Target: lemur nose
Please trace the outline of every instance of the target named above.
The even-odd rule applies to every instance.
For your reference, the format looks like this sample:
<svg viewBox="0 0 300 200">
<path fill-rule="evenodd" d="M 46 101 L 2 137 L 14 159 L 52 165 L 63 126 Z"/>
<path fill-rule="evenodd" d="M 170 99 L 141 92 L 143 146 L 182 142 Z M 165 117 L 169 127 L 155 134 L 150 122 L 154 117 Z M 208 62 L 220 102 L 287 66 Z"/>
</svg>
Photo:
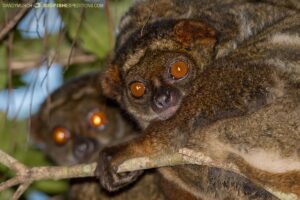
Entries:
<svg viewBox="0 0 300 200">
<path fill-rule="evenodd" d="M 160 89 L 157 93 L 154 98 L 154 102 L 155 104 L 158 108 L 162 108 L 170 106 L 171 102 L 172 102 L 172 98 L 170 89 L 166 88 L 162 88 L 164 89 Z"/>
<path fill-rule="evenodd" d="M 94 139 L 90 138 L 82 137 L 77 137 L 74 142 L 73 153 L 75 157 L 79 160 L 83 160 L 90 156 L 97 150 L 97 143 Z"/>
</svg>

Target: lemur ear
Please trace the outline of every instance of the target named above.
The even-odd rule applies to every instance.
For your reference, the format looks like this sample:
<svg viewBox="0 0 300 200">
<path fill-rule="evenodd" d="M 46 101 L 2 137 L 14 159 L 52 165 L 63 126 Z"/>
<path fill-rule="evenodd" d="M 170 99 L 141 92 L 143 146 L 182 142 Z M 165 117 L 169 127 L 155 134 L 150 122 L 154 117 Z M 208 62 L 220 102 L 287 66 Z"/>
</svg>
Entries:
<svg viewBox="0 0 300 200">
<path fill-rule="evenodd" d="M 202 45 L 204 46 L 213 48 L 214 47 L 217 40 L 216 36 L 216 32 L 212 27 L 205 23 L 201 21 L 197 20 L 181 20 L 175 25 L 173 30 L 175 35 L 175 39 L 183 45 L 187 47 L 191 47 L 195 45 Z"/>
<path fill-rule="evenodd" d="M 107 97 L 115 100 L 120 101 L 121 97 L 121 93 L 122 85 L 120 74 L 120 69 L 115 65 L 109 65 L 106 69 L 102 75 L 101 80 L 101 85 L 103 94 Z"/>
</svg>

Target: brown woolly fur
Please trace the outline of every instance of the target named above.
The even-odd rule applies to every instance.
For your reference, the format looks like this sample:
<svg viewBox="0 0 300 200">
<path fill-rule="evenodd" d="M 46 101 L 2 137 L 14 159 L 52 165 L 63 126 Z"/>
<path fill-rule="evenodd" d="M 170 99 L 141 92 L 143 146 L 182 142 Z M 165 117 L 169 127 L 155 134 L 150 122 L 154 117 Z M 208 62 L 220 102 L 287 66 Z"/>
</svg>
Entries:
<svg viewBox="0 0 300 200">
<path fill-rule="evenodd" d="M 241 175 L 219 169 L 187 165 L 158 170 L 165 184 L 163 188 L 167 198 L 176 199 L 184 198 L 199 199 L 278 199 L 260 186 L 280 192 L 289 193 L 299 196 L 300 159 L 299 154 L 300 128 L 300 59 L 300 16 L 298 3 L 293 0 L 278 1 L 272 0 L 193 0 L 189 1 L 179 0 L 161 0 L 155 1 L 147 0 L 136 3 L 122 19 L 120 29 L 110 66 L 107 70 L 102 86 L 106 88 L 110 82 L 115 90 L 107 90 L 106 94 L 119 102 L 138 122 L 143 129 L 143 133 L 138 137 L 115 146 L 109 147 L 100 152 L 96 174 L 101 175 L 100 184 L 109 191 L 115 191 L 135 181 L 142 172 L 138 171 L 120 175 L 115 172 L 118 166 L 125 161 L 139 157 L 149 157 L 176 152 L 182 148 L 188 148 L 204 154 L 217 162 L 233 166 L 241 171 Z M 142 86 L 145 92 L 139 97 L 132 95 L 130 85 L 137 82 Z M 182 70 L 188 72 L 178 78 L 172 74 L 176 65 L 178 71 Z M 177 191 L 170 195 L 172 188 Z"/>
<path fill-rule="evenodd" d="M 101 81 L 103 94 L 110 98 L 117 98 L 121 88 L 120 89 L 119 83 L 121 82 L 120 78 L 119 69 L 115 66 L 110 66 L 103 76 L 102 80 Z"/>
<path fill-rule="evenodd" d="M 176 36 L 177 41 L 178 41 L 183 45 L 188 47 L 191 45 L 201 45 L 205 46 L 214 47 L 214 46 L 216 42 L 216 32 L 210 27 L 203 23 L 196 21 L 187 20 L 185 21 L 180 22 L 174 27 L 174 31 Z"/>
</svg>

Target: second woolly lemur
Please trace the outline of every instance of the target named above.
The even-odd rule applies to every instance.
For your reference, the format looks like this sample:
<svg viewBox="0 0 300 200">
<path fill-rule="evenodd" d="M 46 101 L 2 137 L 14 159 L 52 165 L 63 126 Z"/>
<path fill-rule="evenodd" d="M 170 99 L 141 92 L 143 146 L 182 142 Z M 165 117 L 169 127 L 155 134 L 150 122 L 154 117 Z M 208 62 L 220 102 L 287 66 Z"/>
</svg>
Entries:
<svg viewBox="0 0 300 200">
<path fill-rule="evenodd" d="M 42 105 L 38 113 L 31 118 L 31 137 L 34 143 L 38 145 L 56 164 L 63 165 L 70 165 L 82 163 L 88 163 L 96 161 L 99 151 L 107 145 L 117 143 L 133 136 L 138 132 L 138 128 L 134 122 L 113 102 L 102 96 L 99 84 L 99 76 L 101 76 L 101 72 L 96 72 L 73 78 L 51 94 L 48 98 Z M 147 198 L 155 200 L 162 199 L 162 194 L 158 188 L 156 182 L 156 178 L 153 173 L 148 173 L 135 184 L 117 193 L 110 194 L 101 189 L 95 178 L 75 179 L 71 181 L 71 187 L 67 195 L 67 199 L 76 200 L 82 200 L 87 199 L 91 200 L 104 199 L 118 200 L 119 199 L 142 199 Z"/>
<path fill-rule="evenodd" d="M 78 77 L 67 82 L 61 87 L 52 93 L 42 105 L 38 113 L 31 118 L 31 135 L 35 143 L 50 156 L 52 160 L 61 165 L 68 165 L 80 163 L 85 163 L 95 159 L 95 156 L 103 147 L 118 141 L 136 133 L 133 123 L 126 119 L 116 104 L 112 101 L 107 99 L 101 95 L 99 83 L 99 78 L 100 72 L 95 72 Z"/>
<path fill-rule="evenodd" d="M 158 156 L 162 152 L 171 154 L 184 147 L 203 152 L 215 161 L 236 166 L 245 176 L 255 183 L 300 197 L 300 86 L 300 68 L 299 64 L 300 52 L 299 38 L 300 16 L 298 9 L 289 8 L 273 2 L 239 0 L 235 1 L 210 1 L 202 0 L 185 2 L 180 0 L 163 0 L 159 1 L 144 1 L 129 11 L 133 16 L 124 17 L 123 26 L 110 67 L 106 70 L 102 85 L 105 95 L 116 100 L 135 117 L 145 129 L 142 135 L 134 139 L 115 146 L 109 147 L 101 151 L 97 170 L 102 186 L 112 191 L 116 190 L 135 180 L 141 171 L 120 174 L 116 173 L 117 167 L 125 161 L 133 158 Z M 209 171 L 206 167 L 185 165 L 171 168 L 163 168 L 159 170 L 163 177 L 174 185 L 167 195 L 172 195 L 172 189 L 179 188 L 185 196 L 197 199 L 222 199 L 228 197 L 214 186 L 226 185 L 229 178 L 222 177 L 215 171 L 209 180 L 204 178 Z M 139 10 L 144 10 L 144 13 L 151 13 L 150 17 L 139 16 Z M 142 19 L 134 28 L 132 19 Z M 271 199 L 276 197 L 260 195 L 260 199 Z M 235 189 L 244 191 L 240 184 Z M 206 184 L 213 179 L 214 184 Z M 180 198 L 176 194 L 173 199 Z"/>
</svg>

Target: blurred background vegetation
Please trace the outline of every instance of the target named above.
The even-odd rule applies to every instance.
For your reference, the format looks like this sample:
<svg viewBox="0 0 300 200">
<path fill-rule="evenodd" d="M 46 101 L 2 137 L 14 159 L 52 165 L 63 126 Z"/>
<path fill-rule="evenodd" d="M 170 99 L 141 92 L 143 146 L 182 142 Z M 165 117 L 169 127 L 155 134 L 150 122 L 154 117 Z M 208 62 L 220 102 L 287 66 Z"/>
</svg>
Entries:
<svg viewBox="0 0 300 200">
<path fill-rule="evenodd" d="M 0 40 L 0 148 L 28 166 L 34 166 L 51 165 L 50 161 L 39 151 L 30 145 L 28 116 L 36 111 L 39 105 L 44 99 L 43 95 L 40 95 L 40 88 L 43 82 L 32 84 L 34 78 L 25 78 L 31 73 L 36 74 L 41 66 L 46 66 L 47 72 L 45 77 L 51 73 L 51 68 L 54 63 L 61 66 L 62 70 L 56 73 L 65 80 L 86 72 L 100 69 L 113 47 L 115 35 L 117 31 L 117 26 L 120 18 L 132 3 L 133 0 L 112 0 L 108 1 L 96 0 L 61 1 L 45 0 L 41 0 L 36 2 L 51 3 L 88 3 L 103 4 L 102 8 L 97 7 L 93 8 L 47 8 L 43 7 L 30 9 L 13 30 L 4 39 Z M 35 198 L 32 191 L 39 191 L 48 196 L 52 196 L 62 193 L 67 190 L 68 186 L 67 181 L 41 181 L 33 184 L 24 195 L 23 199 L 48 199 L 46 198 Z M 22 8 L 6 8 L 3 3 L 13 2 L 0 0 L 0 32 Z M 8 169 L 0 165 L 0 182 L 14 175 Z M 10 199 L 15 187 L 0 193 L 0 200 Z M 50 84 L 54 85 L 48 93 L 58 87 L 61 78 L 56 78 L 49 79 Z M 30 104 L 26 103 L 25 98 L 30 99 Z M 14 102 L 22 102 L 20 103 L 13 106 Z M 36 101 L 36 98 L 42 98 Z"/>
</svg>

